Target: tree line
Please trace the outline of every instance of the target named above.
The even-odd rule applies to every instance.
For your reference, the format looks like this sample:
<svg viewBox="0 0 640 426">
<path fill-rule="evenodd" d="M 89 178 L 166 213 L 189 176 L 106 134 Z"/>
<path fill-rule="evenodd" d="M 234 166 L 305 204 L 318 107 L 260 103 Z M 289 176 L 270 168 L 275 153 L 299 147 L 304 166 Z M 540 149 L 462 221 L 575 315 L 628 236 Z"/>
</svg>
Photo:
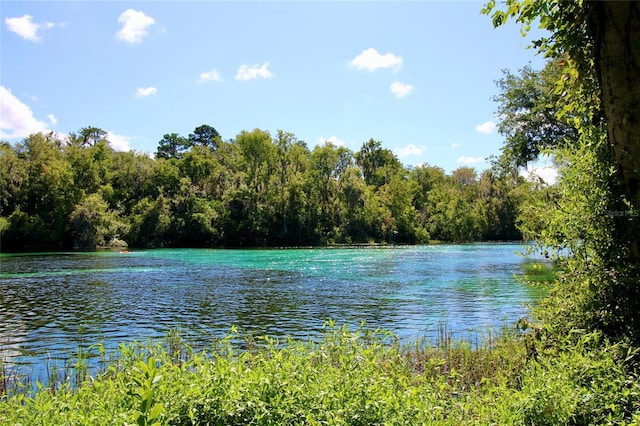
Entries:
<svg viewBox="0 0 640 426">
<path fill-rule="evenodd" d="M 105 131 L 96 127 L 86 127 L 62 140 L 54 134 L 36 133 L 15 144 L 0 143 L 0 227 L 3 251 L 45 249 L 91 249 L 102 246 L 165 247 L 237 247 L 380 243 L 408 244 L 434 241 L 515 240 L 523 238 L 516 224 L 522 205 L 536 189 L 524 179 L 489 169 L 479 174 L 470 167 L 461 167 L 449 174 L 435 166 L 404 167 L 392 151 L 373 139 L 367 140 L 357 152 L 329 143 L 311 148 L 291 133 L 279 130 L 275 136 L 262 129 L 240 132 L 235 139 L 224 141 L 213 126 L 201 125 L 186 137 L 173 133 L 165 134 L 159 143 L 154 157 L 136 152 L 118 152 L 111 148 Z"/>
</svg>

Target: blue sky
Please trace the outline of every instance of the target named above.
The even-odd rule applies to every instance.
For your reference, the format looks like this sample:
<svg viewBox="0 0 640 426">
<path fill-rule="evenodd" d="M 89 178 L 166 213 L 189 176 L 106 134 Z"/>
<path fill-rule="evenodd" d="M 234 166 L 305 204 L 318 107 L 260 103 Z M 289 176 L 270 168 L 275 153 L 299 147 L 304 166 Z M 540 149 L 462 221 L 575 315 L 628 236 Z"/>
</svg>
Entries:
<svg viewBox="0 0 640 426">
<path fill-rule="evenodd" d="M 331 2 L 311 1 L 283 2 L 151 1 L 147 2 L 105 1 L 3 1 L 0 7 L 2 22 L 0 49 L 0 139 L 17 142 L 34 131 L 51 130 L 64 134 L 86 126 L 96 126 L 108 131 L 115 149 L 154 153 L 163 134 L 174 132 L 186 136 L 203 123 L 215 127 L 225 140 L 234 138 L 241 130 L 264 129 L 275 135 L 278 128 L 293 133 L 311 147 L 328 140 L 356 151 L 371 137 L 382 142 L 383 147 L 393 150 L 405 165 L 431 164 L 449 171 L 466 164 L 480 171 L 487 167 L 486 156 L 499 153 L 503 138 L 495 131 L 495 82 L 504 67 L 514 71 L 529 63 L 540 69 L 544 60 L 525 47 L 534 36 L 522 37 L 516 23 L 494 30 L 489 18 L 480 14 L 482 2 L 463 1 L 447 2 Z"/>
</svg>

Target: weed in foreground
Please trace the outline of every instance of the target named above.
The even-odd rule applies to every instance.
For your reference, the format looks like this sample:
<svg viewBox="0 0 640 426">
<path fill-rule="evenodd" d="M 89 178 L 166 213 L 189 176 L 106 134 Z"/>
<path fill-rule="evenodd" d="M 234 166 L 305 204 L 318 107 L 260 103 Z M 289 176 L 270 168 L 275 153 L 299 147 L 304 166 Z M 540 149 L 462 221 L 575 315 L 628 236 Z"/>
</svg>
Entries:
<svg viewBox="0 0 640 426">
<path fill-rule="evenodd" d="M 305 341 L 254 336 L 247 342 L 236 332 L 214 341 L 210 348 L 194 351 L 175 334 L 159 344 L 123 344 L 99 373 L 73 386 L 60 386 L 56 392 L 20 393 L 6 394 L 0 405 L 0 424 L 183 425 L 277 425 L 476 424 L 630 424 L 639 419 L 640 387 L 618 361 L 620 351 L 594 349 L 585 343 L 555 354 L 539 354 L 537 359 L 529 358 L 521 335 L 508 333 L 485 344 L 454 342 L 433 346 L 419 340 L 405 345 L 388 332 L 329 326 L 321 339 Z"/>
</svg>

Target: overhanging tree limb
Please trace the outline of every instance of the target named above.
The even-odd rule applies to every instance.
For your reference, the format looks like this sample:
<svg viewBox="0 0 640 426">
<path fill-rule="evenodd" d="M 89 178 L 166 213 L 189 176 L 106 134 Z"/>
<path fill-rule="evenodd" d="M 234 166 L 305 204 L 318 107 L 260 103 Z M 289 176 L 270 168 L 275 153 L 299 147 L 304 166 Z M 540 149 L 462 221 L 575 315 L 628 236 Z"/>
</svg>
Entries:
<svg viewBox="0 0 640 426">
<path fill-rule="evenodd" d="M 607 1 L 599 2 L 587 1 L 507 0 L 502 9 L 496 9 L 496 1 L 490 0 L 483 9 L 483 13 L 492 16 L 494 26 L 499 26 L 512 19 L 521 24 L 525 34 L 533 22 L 540 22 L 540 27 L 549 31 L 549 35 L 533 42 L 533 46 L 548 57 L 557 57 L 566 54 L 578 73 L 580 89 L 584 94 L 594 93 L 598 94 L 599 102 L 586 102 L 576 95 L 572 98 L 569 106 L 577 108 L 592 108 L 592 117 L 598 116 L 593 110 L 601 110 L 605 121 L 611 154 L 615 161 L 621 192 L 620 207 L 628 206 L 627 214 L 618 216 L 625 222 L 618 227 L 627 229 L 620 237 L 629 245 L 633 264 L 640 266 L 640 241 L 632 235 L 639 231 L 640 213 L 640 2 Z"/>
</svg>

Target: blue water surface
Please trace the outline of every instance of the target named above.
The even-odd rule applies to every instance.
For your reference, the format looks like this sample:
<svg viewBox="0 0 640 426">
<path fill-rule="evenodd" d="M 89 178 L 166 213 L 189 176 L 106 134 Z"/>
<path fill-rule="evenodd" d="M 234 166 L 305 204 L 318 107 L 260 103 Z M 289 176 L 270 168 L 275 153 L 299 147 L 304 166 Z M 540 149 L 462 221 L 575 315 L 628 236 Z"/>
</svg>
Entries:
<svg viewBox="0 0 640 426">
<path fill-rule="evenodd" d="M 384 328 L 407 340 L 435 333 L 443 327 L 455 337 L 499 328 L 529 314 L 527 306 L 539 297 L 540 289 L 516 281 L 515 276 L 523 273 L 523 264 L 532 261 L 518 254 L 523 248 L 516 243 L 388 247 L 270 249 L 260 250 L 168 249 L 124 252 L 96 252 L 14 255 L 0 256 L 0 359 L 10 363 L 41 365 L 53 359 L 66 359 L 80 348 L 99 343 L 113 349 L 121 342 L 146 341 L 163 338 L 173 328 L 202 340 L 223 336 L 234 326 L 246 333 L 303 338 L 318 336 L 327 320 L 356 327 L 364 320 L 366 328 Z"/>
</svg>

